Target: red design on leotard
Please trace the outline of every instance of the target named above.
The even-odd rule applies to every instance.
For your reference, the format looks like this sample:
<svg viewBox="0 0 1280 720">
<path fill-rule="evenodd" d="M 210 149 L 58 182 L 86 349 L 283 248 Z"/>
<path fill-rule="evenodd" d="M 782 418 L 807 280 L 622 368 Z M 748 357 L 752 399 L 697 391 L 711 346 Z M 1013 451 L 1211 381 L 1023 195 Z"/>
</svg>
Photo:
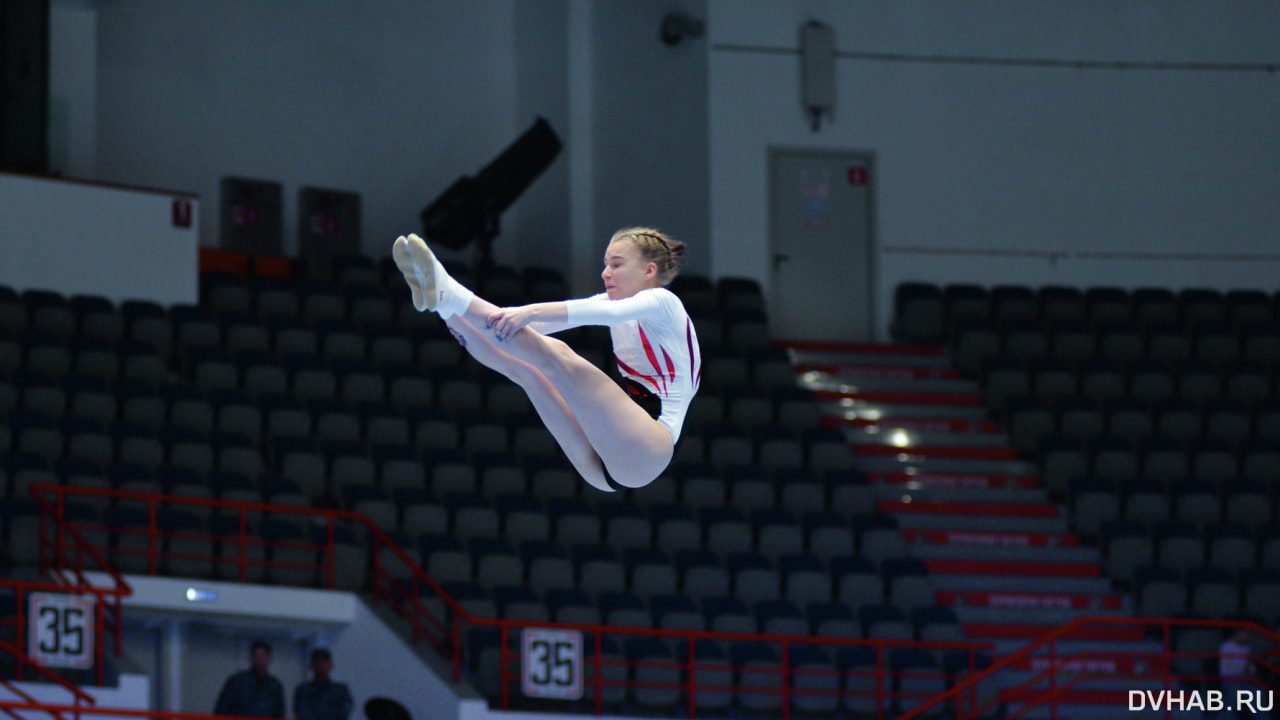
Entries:
<svg viewBox="0 0 1280 720">
<path fill-rule="evenodd" d="M 637 326 L 646 355 L 657 374 L 658 378 L 662 381 L 662 393 L 666 395 L 666 379 L 658 362 L 654 351 L 642 327 L 638 323 Z"/>
<path fill-rule="evenodd" d="M 693 374 L 695 388 L 700 384 L 701 370 L 700 363 L 698 362 L 699 358 L 695 357 L 692 339 L 692 323 L 690 319 L 686 320 L 686 332 L 690 361 L 690 367 Z"/>
<path fill-rule="evenodd" d="M 628 374 L 639 377 L 647 381 L 654 386 L 655 391 L 660 391 L 658 383 L 654 378 L 640 373 L 629 366 L 615 355 L 615 361 L 624 374 Z"/>
</svg>

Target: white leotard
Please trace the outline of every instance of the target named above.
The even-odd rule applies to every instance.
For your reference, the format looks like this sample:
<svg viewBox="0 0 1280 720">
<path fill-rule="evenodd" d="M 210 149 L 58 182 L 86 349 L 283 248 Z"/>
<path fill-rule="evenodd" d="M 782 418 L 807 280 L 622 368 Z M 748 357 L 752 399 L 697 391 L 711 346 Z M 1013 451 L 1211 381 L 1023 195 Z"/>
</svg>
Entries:
<svg viewBox="0 0 1280 720">
<path fill-rule="evenodd" d="M 622 375 L 648 389 L 661 399 L 661 412 L 657 419 L 671 434 L 674 441 L 678 439 L 689 405 L 698 390 L 702 366 L 697 336 L 693 324 L 678 297 L 664 287 L 641 290 L 630 298 L 611 300 L 603 293 L 591 297 L 566 301 L 567 321 L 563 323 L 533 322 L 528 326 L 547 334 L 587 325 L 609 326 L 616 362 Z"/>
</svg>

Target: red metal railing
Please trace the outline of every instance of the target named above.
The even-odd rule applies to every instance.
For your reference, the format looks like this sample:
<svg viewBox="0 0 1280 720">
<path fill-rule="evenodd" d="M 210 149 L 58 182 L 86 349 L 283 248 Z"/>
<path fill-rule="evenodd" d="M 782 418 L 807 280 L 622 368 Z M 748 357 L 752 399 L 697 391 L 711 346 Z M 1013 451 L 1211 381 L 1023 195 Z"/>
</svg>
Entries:
<svg viewBox="0 0 1280 720">
<path fill-rule="evenodd" d="M 115 534 L 118 538 L 140 541 L 134 544 L 117 543 L 108 554 L 118 568 L 122 562 L 128 569 L 143 574 L 157 574 L 166 559 L 207 562 L 212 566 L 234 567 L 234 574 L 223 576 L 230 581 L 248 582 L 259 569 L 269 568 L 319 573 L 326 587 L 335 587 L 335 565 L 336 527 L 363 525 L 370 531 L 380 531 L 361 515 L 345 511 L 177 496 L 140 492 L 41 484 L 33 484 L 30 489 L 42 505 L 42 510 L 62 520 L 53 523 L 58 532 L 51 537 L 42 535 L 42 548 L 51 548 L 54 556 L 63 558 L 57 569 L 69 570 L 83 577 L 82 557 L 74 553 L 69 559 L 63 549 L 70 534 L 96 533 L 105 541 L 108 534 Z M 64 519 L 68 498 L 94 498 L 144 511 L 148 518 L 148 525 L 113 527 L 101 521 L 77 521 Z M 163 509 L 194 508 L 214 509 L 237 513 L 237 531 L 230 534 L 215 534 L 196 529 L 161 529 L 156 520 Z M 324 524 L 324 539 L 318 542 L 308 538 L 279 540 L 265 539 L 249 532 L 257 516 L 295 516 Z M 213 547 L 217 544 L 235 546 L 235 556 L 169 551 L 164 542 L 172 539 L 206 541 Z M 320 562 L 268 560 L 262 551 L 269 547 L 321 552 Z M 107 562 L 96 552 L 95 557 L 101 566 L 107 567 Z"/>
<path fill-rule="evenodd" d="M 61 676 L 27 657 L 25 651 L 21 646 L 0 640 L 0 650 L 14 658 L 18 665 L 19 682 L 23 675 L 24 668 L 29 667 L 38 675 L 69 692 L 73 703 L 70 707 L 74 718 L 78 720 L 80 711 L 85 704 L 92 706 L 95 702 L 94 698 L 77 686 Z M 50 710 L 15 684 L 7 680 L 0 680 L 0 684 L 27 703 L 38 705 L 36 709 L 48 712 L 57 720 L 62 720 L 62 711 Z M 12 709 L 0 702 L 0 709 L 15 720 L 25 720 Z M 65 587 L 60 586 L 60 591 L 64 591 Z"/>
<path fill-rule="evenodd" d="M 255 568 L 314 570 L 327 588 L 335 586 L 335 539 L 343 525 L 364 535 L 370 555 L 370 583 L 375 601 L 387 603 L 409 621 L 413 642 L 427 642 L 452 663 L 454 682 L 461 681 L 483 648 L 467 644 L 468 632 L 487 628 L 498 633 L 498 699 L 504 709 L 510 708 L 516 654 L 509 647 L 515 633 L 529 627 L 579 630 L 591 641 L 588 662 L 594 712 L 601 715 L 606 708 L 606 693 L 631 690 L 670 690 L 680 694 L 691 713 L 697 713 L 700 695 L 730 692 L 768 697 L 786 719 L 795 704 L 824 697 L 850 703 L 852 697 L 878 718 L 886 718 L 895 704 L 923 702 L 927 696 L 896 691 L 893 678 L 901 675 L 890 666 L 894 650 L 919 647 L 938 653 L 949 651 L 963 653 L 969 672 L 976 671 L 978 653 L 991 647 L 984 643 L 877 640 L 619 627 L 600 625 L 520 621 L 475 616 L 424 570 L 416 557 L 361 514 L 345 511 L 53 485 L 33 485 L 33 495 L 52 498 L 43 504 L 60 516 L 70 498 L 98 498 L 144 510 L 149 520 L 147 527 L 109 529 L 100 522 L 56 522 L 59 532 L 109 532 L 138 541 L 129 547 L 116 546 L 111 556 L 135 563 L 141 572 L 158 572 L 170 558 L 166 539 L 182 538 L 213 541 L 236 548 L 234 555 L 185 556 L 235 570 L 230 579 L 245 580 Z M 237 515 L 237 533 L 218 536 L 195 530 L 162 530 L 156 521 L 160 511 L 164 508 L 211 508 Z M 796 647 L 819 646 L 832 650 L 852 646 L 870 647 L 876 662 L 852 672 L 794 666 L 790 659 Z M 251 534 L 251 515 L 305 517 L 325 526 L 322 540 L 273 543 Z M 752 643 L 776 650 L 776 662 L 763 667 L 736 667 L 727 660 L 700 660 L 695 650 L 700 639 L 729 643 Z M 634 636 L 658 637 L 681 646 L 684 656 L 657 663 L 607 656 L 605 644 Z M 764 680 L 757 687 L 711 686 L 696 680 L 724 670 L 750 673 Z M 282 563 L 250 551 L 270 545 L 316 551 L 315 562 Z M 679 670 L 685 679 L 674 682 L 640 682 L 609 674 L 628 675 L 627 668 Z M 907 674 L 943 676 L 942 668 L 905 670 Z M 41 539 L 61 549 L 61 535 Z"/>
<path fill-rule="evenodd" d="M 882 719 L 897 708 L 908 708 L 902 719 L 907 720 L 950 700 L 959 718 L 975 718 L 1004 704 L 1015 718 L 1038 706 L 1049 704 L 1056 719 L 1058 704 L 1080 700 L 1081 692 L 1096 702 L 1101 693 L 1081 689 L 1090 680 L 1101 678 L 1132 680 L 1171 689 L 1179 682 L 1198 683 L 1207 677 L 1175 670 L 1174 661 L 1208 656 L 1174 649 L 1174 628 L 1201 627 L 1222 628 L 1245 627 L 1277 644 L 1280 638 L 1271 631 L 1248 622 L 1116 617 L 1076 619 L 979 671 L 976 658 L 990 644 L 924 642 L 733 633 L 509 620 L 475 616 L 423 569 L 415 553 L 400 546 L 365 516 L 352 512 L 97 489 L 36 485 L 31 489 L 50 521 L 41 523 L 41 562 L 67 582 L 52 587 L 100 594 L 98 622 L 119 635 L 119 600 L 129 592 L 122 578 L 81 533 L 111 530 L 98 523 L 61 522 L 69 496 L 93 497 L 144 508 L 150 521 L 146 527 L 115 529 L 116 534 L 138 540 L 131 548 L 117 545 L 111 557 L 142 563 L 141 572 L 157 572 L 165 559 L 202 559 L 224 568 L 224 578 L 245 581 L 260 570 L 312 572 L 326 587 L 334 587 L 338 575 L 334 558 L 340 529 L 362 534 L 369 557 L 369 584 L 376 602 L 388 604 L 408 620 L 414 642 L 427 642 L 451 662 L 455 682 L 470 674 L 478 683 L 497 682 L 496 698 L 503 710 L 512 707 L 519 655 L 511 644 L 521 630 L 534 627 L 579 630 L 587 641 L 589 709 L 600 715 L 611 705 L 607 695 L 630 691 L 669 691 L 693 718 L 706 698 L 733 694 L 762 698 L 763 707 L 788 719 L 793 709 L 805 703 L 842 703 Z M 1163 643 L 1159 652 L 1062 654 L 1059 647 L 1083 627 L 1096 626 L 1158 628 Z M 894 668 L 890 661 L 895 650 L 907 648 L 960 652 L 966 659 L 963 677 L 942 693 L 915 693 L 895 687 L 895 680 L 911 676 L 945 682 L 942 669 Z M 237 514 L 237 532 L 219 536 L 188 529 L 162 530 L 156 522 L 160 508 L 203 507 Z M 797 666 L 790 661 L 797 647 L 871 647 L 876 661 L 859 668 Z M 302 516 L 324 527 L 314 539 L 272 542 L 250 533 L 252 517 Z M 773 660 L 762 666 L 734 666 L 729 659 L 699 658 L 699 640 L 753 644 L 774 649 Z M 629 660 L 608 646 L 638 635 L 659 638 L 679 649 L 665 660 Z M 169 552 L 166 539 L 205 539 L 235 548 L 235 553 L 203 557 Z M 983 692 L 980 685 L 1014 669 L 1032 672 L 1025 680 L 994 692 Z M 261 551 L 268 547 L 314 551 L 315 561 L 279 561 Z M 109 573 L 117 587 L 94 589 L 85 574 L 89 564 Z M 496 643 L 468 642 L 468 635 L 496 633 Z M 496 655 L 496 667 L 480 668 L 485 649 Z M 644 670 L 669 671 L 664 679 L 641 679 Z M 1269 656 L 1254 658 L 1255 664 L 1277 673 Z M 739 682 L 741 674 L 753 675 L 757 682 L 748 688 Z M 725 685 L 705 681 L 727 673 L 730 679 Z M 1107 696 L 1105 702 L 1123 703 L 1124 698 Z"/>
<path fill-rule="evenodd" d="M 10 700 L 0 700 L 0 711 L 14 718 L 27 717 L 20 713 L 37 712 L 47 712 L 57 719 L 68 715 L 74 720 L 81 718 L 100 718 L 114 720 L 122 720 L 131 718 L 157 720 L 227 720 L 226 716 L 220 716 L 202 713 L 162 710 L 97 707 L 85 708 L 74 705 L 47 703 L 27 699 L 22 701 Z"/>
<path fill-rule="evenodd" d="M 845 638 L 640 628 L 546 622 L 526 622 L 473 617 L 473 625 L 499 628 L 499 697 L 502 710 L 512 709 L 511 690 L 519 683 L 518 654 L 511 649 L 512 633 L 526 628 L 580 630 L 593 646 L 588 661 L 592 710 L 599 716 L 607 709 L 606 690 L 663 690 L 682 695 L 688 717 L 697 718 L 700 694 L 740 694 L 767 698 L 757 710 L 779 713 L 784 720 L 805 701 L 833 712 L 840 703 L 858 707 L 864 714 L 886 719 L 895 708 L 925 702 L 933 693 L 894 689 L 894 677 L 932 678 L 945 685 L 947 672 L 939 666 L 913 667 L 894 670 L 890 662 L 894 649 L 923 649 L 938 653 L 954 650 L 965 654 L 967 672 L 976 672 L 978 652 L 991 648 L 987 643 Z M 604 640 L 620 636 L 669 638 L 683 646 L 683 656 L 669 660 L 628 660 L 604 653 Z M 764 647 L 778 647 L 775 664 L 763 666 L 736 665 L 729 659 L 699 659 L 696 650 L 698 640 L 748 643 Z M 795 648 L 869 647 L 874 651 L 874 664 L 840 670 L 833 659 L 819 667 L 798 667 L 790 663 Z M 744 673 L 757 676 L 757 686 L 699 684 L 697 676 L 727 673 L 731 679 Z M 627 669 L 643 668 L 683 673 L 684 681 L 626 679 Z M 610 669 L 620 670 L 622 677 L 607 678 Z M 804 681 L 823 681 L 812 687 Z M 855 680 L 856 688 L 845 684 Z"/>
<path fill-rule="evenodd" d="M 27 653 L 27 603 L 32 593 L 39 592 L 94 596 L 93 637 L 101 639 L 109 633 L 114 637 L 114 653 L 119 656 L 122 641 L 120 617 L 121 599 L 133 593 L 128 584 L 110 565 L 96 548 L 77 530 L 66 525 L 58 508 L 53 506 L 48 499 L 33 490 L 33 496 L 40 507 L 41 521 L 39 525 L 40 543 L 38 561 L 41 572 L 49 580 L 0 580 L 0 587 L 10 588 L 15 594 L 16 608 L 14 617 L 5 621 L 13 625 L 16 642 L 0 644 L 0 649 L 15 657 L 17 664 L 16 680 L 23 681 L 29 668 L 67 689 L 77 703 L 86 702 L 92 703 L 92 699 L 74 684 L 32 660 Z M 94 671 L 97 684 L 104 684 L 106 667 L 103 642 L 94 642 Z M 93 583 L 85 573 L 89 570 L 97 570 L 106 574 L 110 582 L 108 586 Z"/>
<path fill-rule="evenodd" d="M 1146 618 L 1110 616 L 1078 618 L 1049 632 L 1017 651 L 998 660 L 988 667 L 961 680 L 948 689 L 902 715 L 898 720 L 910 720 L 949 700 L 955 703 L 957 719 L 966 720 L 981 718 L 1003 704 L 1008 708 L 1007 719 L 1021 717 L 1037 707 L 1049 705 L 1052 719 L 1057 720 L 1059 704 L 1071 702 L 1082 684 L 1103 678 L 1129 681 L 1130 689 L 1140 690 L 1143 686 L 1157 685 L 1164 691 L 1199 689 L 1203 682 L 1221 680 L 1216 674 L 1197 672 L 1178 672 L 1177 661 L 1186 660 L 1198 664 L 1217 658 L 1217 651 L 1175 650 L 1175 628 L 1228 629 L 1246 629 L 1266 639 L 1273 647 L 1280 646 L 1280 635 L 1251 621 L 1174 618 Z M 1082 652 L 1064 656 L 1059 654 L 1059 643 L 1075 641 L 1072 635 L 1086 627 L 1137 627 L 1161 639 L 1161 650 L 1150 652 Z M 975 688 L 1002 673 L 1028 665 L 1035 671 L 1037 659 L 1043 667 L 1021 682 L 987 694 L 987 701 L 974 703 Z M 1128 708 L 1127 691 L 1086 691 L 1085 699 L 1110 705 L 1120 712 Z M 1275 677 L 1280 674 L 1273 654 L 1251 654 L 1250 661 Z M 1252 676 L 1246 679 L 1250 684 L 1265 687 L 1261 680 Z M 1165 717 L 1172 717 L 1173 708 L 1165 704 Z"/>
</svg>

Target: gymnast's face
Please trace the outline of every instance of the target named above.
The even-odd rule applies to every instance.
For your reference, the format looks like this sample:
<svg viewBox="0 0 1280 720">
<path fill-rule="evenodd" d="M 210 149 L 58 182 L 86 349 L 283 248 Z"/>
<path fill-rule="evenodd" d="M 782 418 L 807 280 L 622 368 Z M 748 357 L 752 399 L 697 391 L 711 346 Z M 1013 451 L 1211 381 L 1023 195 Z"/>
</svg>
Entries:
<svg viewBox="0 0 1280 720">
<path fill-rule="evenodd" d="M 604 268 L 601 275 L 608 297 L 613 300 L 631 297 L 642 290 L 656 286 L 657 264 L 643 260 L 634 241 L 626 239 L 611 243 L 606 250 L 604 258 Z"/>
</svg>

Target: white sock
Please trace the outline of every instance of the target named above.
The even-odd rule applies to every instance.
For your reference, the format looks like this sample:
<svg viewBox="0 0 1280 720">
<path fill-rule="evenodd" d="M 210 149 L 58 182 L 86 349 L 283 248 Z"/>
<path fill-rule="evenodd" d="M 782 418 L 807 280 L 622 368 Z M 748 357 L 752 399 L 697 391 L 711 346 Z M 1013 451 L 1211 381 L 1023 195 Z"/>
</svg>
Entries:
<svg viewBox="0 0 1280 720">
<path fill-rule="evenodd" d="M 431 259 L 433 263 L 432 272 L 435 282 L 435 291 L 437 295 L 435 311 L 442 319 L 446 320 L 458 314 L 465 314 L 475 296 L 471 291 L 453 278 L 444 267 L 440 260 L 433 255 Z M 420 285 L 425 287 L 427 283 L 423 270 L 415 262 L 414 271 Z"/>
<path fill-rule="evenodd" d="M 447 276 L 447 289 L 443 294 L 442 300 L 437 306 L 436 311 L 441 318 L 446 320 L 455 315 L 465 314 L 474 298 L 474 293 L 450 276 Z"/>
</svg>

